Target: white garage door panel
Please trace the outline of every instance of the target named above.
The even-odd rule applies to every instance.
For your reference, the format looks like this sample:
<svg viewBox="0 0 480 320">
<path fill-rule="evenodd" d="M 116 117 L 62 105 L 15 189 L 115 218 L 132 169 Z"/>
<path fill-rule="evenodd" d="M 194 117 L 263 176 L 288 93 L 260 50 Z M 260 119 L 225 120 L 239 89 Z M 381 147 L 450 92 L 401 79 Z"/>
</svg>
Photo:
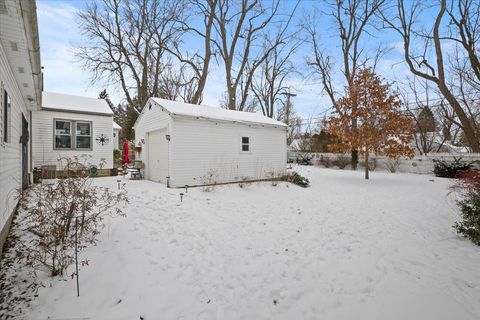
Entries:
<svg viewBox="0 0 480 320">
<path fill-rule="evenodd" d="M 161 130 L 155 131 L 148 133 L 148 166 L 147 171 L 149 180 L 158 182 L 167 183 L 168 169 L 168 142 L 165 137 L 166 133 L 166 128 Z"/>
</svg>

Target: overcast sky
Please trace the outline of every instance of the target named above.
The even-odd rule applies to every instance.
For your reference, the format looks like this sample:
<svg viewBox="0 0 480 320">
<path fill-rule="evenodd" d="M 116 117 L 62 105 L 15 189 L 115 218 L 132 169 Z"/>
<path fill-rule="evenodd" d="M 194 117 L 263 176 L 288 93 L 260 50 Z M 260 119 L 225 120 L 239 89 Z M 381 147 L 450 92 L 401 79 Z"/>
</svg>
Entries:
<svg viewBox="0 0 480 320">
<path fill-rule="evenodd" d="M 44 91 L 49 91 L 86 96 L 95 97 L 106 87 L 101 83 L 90 84 L 90 73 L 82 70 L 81 65 L 74 56 L 74 48 L 85 41 L 80 33 L 76 13 L 85 6 L 85 0 L 71 0 L 67 1 L 51 0 L 37 0 L 42 63 L 44 67 Z M 297 94 L 294 101 L 297 112 L 305 118 L 322 115 L 330 108 L 330 102 L 321 92 L 321 85 L 314 79 L 294 75 L 290 82 Z M 408 73 L 401 59 L 401 48 L 398 38 L 390 32 L 384 31 L 378 37 L 366 39 L 371 48 L 381 43 L 392 48 L 379 65 L 376 71 L 389 80 L 402 80 Z M 204 95 L 203 104 L 218 106 L 224 90 L 224 82 L 222 70 L 222 65 L 215 65 L 212 69 Z M 338 39 L 331 33 L 332 27 L 331 23 L 326 17 L 321 20 L 319 27 L 322 31 L 321 40 L 328 44 L 329 51 L 335 56 L 339 56 Z M 293 58 L 299 71 L 305 71 L 305 59 L 309 53 L 309 46 L 304 44 Z M 301 3 L 298 13 L 299 20 L 295 21 L 295 25 L 300 23 L 300 18 L 305 12 L 309 12 L 315 2 L 306 0 Z M 107 87 L 109 93 L 115 104 L 121 102 L 122 94 L 117 88 Z M 288 11 L 295 2 L 284 0 L 282 9 Z M 340 73 L 336 76 L 341 79 Z"/>
</svg>

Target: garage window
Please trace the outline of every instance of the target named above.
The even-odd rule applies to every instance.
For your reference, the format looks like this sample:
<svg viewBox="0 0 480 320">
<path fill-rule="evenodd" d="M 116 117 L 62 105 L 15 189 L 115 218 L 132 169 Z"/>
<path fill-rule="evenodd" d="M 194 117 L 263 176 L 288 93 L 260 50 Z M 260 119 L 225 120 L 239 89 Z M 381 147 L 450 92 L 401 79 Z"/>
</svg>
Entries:
<svg viewBox="0 0 480 320">
<path fill-rule="evenodd" d="M 241 148 L 242 152 L 249 152 L 250 150 L 250 138 L 248 137 L 242 137 L 241 140 Z"/>
</svg>

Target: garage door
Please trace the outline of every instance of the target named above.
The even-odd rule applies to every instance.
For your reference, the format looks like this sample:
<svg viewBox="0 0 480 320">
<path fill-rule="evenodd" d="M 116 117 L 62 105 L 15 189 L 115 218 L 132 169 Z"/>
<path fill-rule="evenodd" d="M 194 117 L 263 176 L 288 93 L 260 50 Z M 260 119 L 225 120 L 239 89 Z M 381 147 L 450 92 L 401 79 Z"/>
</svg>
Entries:
<svg viewBox="0 0 480 320">
<path fill-rule="evenodd" d="M 165 137 L 166 133 L 166 129 L 150 132 L 148 135 L 148 149 L 147 154 L 148 160 L 147 162 L 148 166 L 147 171 L 148 175 L 148 179 L 157 182 L 167 183 L 168 169 L 168 142 Z"/>
</svg>

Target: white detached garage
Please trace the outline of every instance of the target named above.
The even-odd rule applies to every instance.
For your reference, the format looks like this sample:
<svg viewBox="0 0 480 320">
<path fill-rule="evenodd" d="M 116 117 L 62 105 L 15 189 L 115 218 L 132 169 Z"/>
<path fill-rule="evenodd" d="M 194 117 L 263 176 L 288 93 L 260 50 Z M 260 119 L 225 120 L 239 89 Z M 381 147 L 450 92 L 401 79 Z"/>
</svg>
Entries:
<svg viewBox="0 0 480 320">
<path fill-rule="evenodd" d="M 249 180 L 264 179 L 285 172 L 287 159 L 286 144 L 287 126 L 279 121 L 254 113 L 241 112 L 156 98 L 150 98 L 134 125 L 136 146 L 141 147 L 140 158 L 145 164 L 146 179 L 164 183 L 171 187 L 178 187 Z"/>
</svg>

